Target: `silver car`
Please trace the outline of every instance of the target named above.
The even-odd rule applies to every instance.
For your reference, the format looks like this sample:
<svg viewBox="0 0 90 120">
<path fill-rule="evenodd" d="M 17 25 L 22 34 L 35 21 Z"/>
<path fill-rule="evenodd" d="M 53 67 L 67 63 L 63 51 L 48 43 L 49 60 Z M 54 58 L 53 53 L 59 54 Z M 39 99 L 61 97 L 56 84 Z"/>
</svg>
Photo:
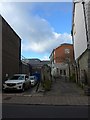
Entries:
<svg viewBox="0 0 90 120">
<path fill-rule="evenodd" d="M 26 89 L 31 87 L 31 83 L 28 76 L 25 74 L 14 74 L 11 78 L 5 81 L 3 85 L 3 90 L 19 90 L 24 91 Z"/>
<path fill-rule="evenodd" d="M 37 83 L 37 77 L 35 76 L 29 76 L 29 80 L 31 81 L 31 86 L 35 86 Z"/>
</svg>

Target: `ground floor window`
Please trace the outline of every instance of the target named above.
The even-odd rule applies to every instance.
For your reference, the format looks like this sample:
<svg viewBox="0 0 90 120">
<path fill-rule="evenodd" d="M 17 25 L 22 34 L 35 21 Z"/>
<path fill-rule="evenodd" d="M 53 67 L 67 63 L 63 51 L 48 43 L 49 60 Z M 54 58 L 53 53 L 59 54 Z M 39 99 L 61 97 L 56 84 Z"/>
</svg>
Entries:
<svg viewBox="0 0 90 120">
<path fill-rule="evenodd" d="M 60 70 L 60 75 L 62 75 L 62 70 Z"/>
<path fill-rule="evenodd" d="M 66 70 L 61 70 L 60 68 L 60 75 L 66 75 Z"/>
<path fill-rule="evenodd" d="M 64 70 L 64 75 L 66 75 L 66 70 Z"/>
</svg>

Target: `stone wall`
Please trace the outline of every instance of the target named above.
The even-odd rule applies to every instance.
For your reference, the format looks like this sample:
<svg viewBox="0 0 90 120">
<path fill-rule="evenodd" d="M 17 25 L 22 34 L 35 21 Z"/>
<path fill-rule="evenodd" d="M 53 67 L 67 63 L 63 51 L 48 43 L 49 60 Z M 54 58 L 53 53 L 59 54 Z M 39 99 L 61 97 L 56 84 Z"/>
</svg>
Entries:
<svg viewBox="0 0 90 120">
<path fill-rule="evenodd" d="M 88 84 L 90 85 L 90 49 L 88 49 L 88 81 L 89 83 Z"/>
<path fill-rule="evenodd" d="M 88 77 L 88 50 L 86 50 L 82 55 L 82 57 L 81 55 L 78 61 L 79 63 L 80 76 L 80 80 L 82 79 L 81 76 L 82 78 L 81 74 L 82 76 L 82 71 L 85 70 L 87 75 L 87 79 Z M 89 82 L 89 79 L 88 80 Z"/>
</svg>

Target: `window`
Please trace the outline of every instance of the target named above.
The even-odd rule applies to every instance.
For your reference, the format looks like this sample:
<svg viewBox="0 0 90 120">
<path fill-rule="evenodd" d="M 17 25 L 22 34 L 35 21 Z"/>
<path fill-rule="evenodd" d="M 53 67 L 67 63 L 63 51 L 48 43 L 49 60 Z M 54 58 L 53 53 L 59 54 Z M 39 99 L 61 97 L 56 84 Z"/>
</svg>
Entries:
<svg viewBox="0 0 90 120">
<path fill-rule="evenodd" d="M 60 75 L 62 75 L 62 70 L 60 70 Z"/>
<path fill-rule="evenodd" d="M 59 72 L 57 67 L 57 74 Z"/>
<path fill-rule="evenodd" d="M 66 75 L 66 70 L 64 70 L 64 75 Z"/>
<path fill-rule="evenodd" d="M 65 54 L 69 54 L 70 53 L 70 49 L 65 49 Z"/>
</svg>

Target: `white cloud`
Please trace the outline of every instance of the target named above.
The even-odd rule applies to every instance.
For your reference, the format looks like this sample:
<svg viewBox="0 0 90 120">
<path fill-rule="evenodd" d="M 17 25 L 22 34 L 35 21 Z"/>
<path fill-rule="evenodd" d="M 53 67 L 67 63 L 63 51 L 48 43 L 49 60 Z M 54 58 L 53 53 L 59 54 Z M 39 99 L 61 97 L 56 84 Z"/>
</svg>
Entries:
<svg viewBox="0 0 90 120">
<path fill-rule="evenodd" d="M 50 60 L 48 56 L 46 55 L 40 60 Z"/>
<path fill-rule="evenodd" d="M 50 36 L 46 38 L 45 37 L 42 33 L 41 36 L 41 38 L 38 38 L 38 37 L 34 40 L 36 41 L 29 42 L 28 40 L 28 44 L 27 42 L 23 47 L 23 50 L 27 51 L 32 50 L 32 51 L 40 53 L 45 52 L 50 52 L 55 48 L 59 46 L 60 44 L 65 43 L 71 43 L 71 36 L 68 34 L 67 33 L 61 34 L 56 35 L 56 33 L 53 33 L 51 37 Z M 31 38 L 33 38 L 37 36 L 35 36 Z"/>
<path fill-rule="evenodd" d="M 32 4 L 26 5 L 22 3 L 22 5 L 19 3 L 0 3 L 0 12 L 2 15 L 13 28 L 19 35 L 23 40 L 22 43 L 22 51 L 33 51 L 39 53 L 45 53 L 51 52 L 51 51 L 62 43 L 69 42 L 67 43 L 71 43 L 71 38 L 70 34 L 66 33 L 62 34 L 58 33 L 56 33 L 47 20 L 44 19 L 37 15 L 36 16 L 32 14 L 32 8 L 33 10 Z M 29 13 L 28 11 L 29 8 Z"/>
<path fill-rule="evenodd" d="M 1 2 L 72 2 L 72 0 L 1 0 Z"/>
</svg>

